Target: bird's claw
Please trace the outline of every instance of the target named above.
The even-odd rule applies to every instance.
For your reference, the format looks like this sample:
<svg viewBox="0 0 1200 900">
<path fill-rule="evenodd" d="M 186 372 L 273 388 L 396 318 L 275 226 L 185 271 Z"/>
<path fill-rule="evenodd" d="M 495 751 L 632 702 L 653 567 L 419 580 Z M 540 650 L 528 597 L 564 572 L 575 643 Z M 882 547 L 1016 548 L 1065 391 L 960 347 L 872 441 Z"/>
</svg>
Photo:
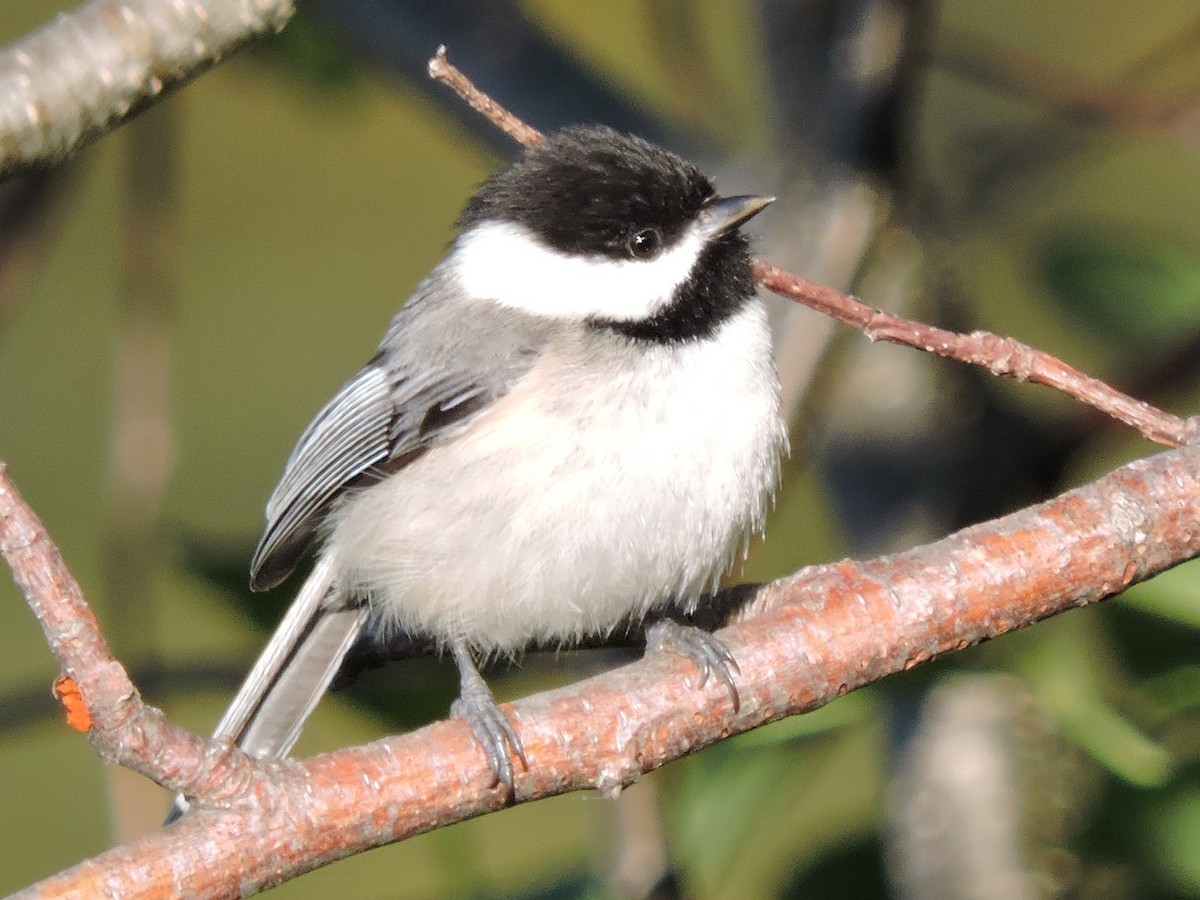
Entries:
<svg viewBox="0 0 1200 900">
<path fill-rule="evenodd" d="M 490 691 L 481 681 L 482 691 L 465 691 L 451 706 L 451 715 L 465 720 L 483 751 L 495 779 L 495 783 L 504 785 L 510 797 L 514 795 L 514 782 L 513 757 L 519 759 L 523 767 L 528 769 L 528 763 L 520 737 L 505 714 L 496 703 Z"/>
<path fill-rule="evenodd" d="M 686 657 L 698 668 L 700 676 L 698 687 L 704 687 L 711 674 L 725 684 L 730 693 L 734 712 L 740 709 L 740 698 L 733 675 L 741 673 L 737 662 L 724 643 L 713 634 L 695 626 L 683 625 L 669 619 L 662 619 L 651 625 L 646 631 L 647 651 L 668 651 Z"/>
<path fill-rule="evenodd" d="M 451 649 L 460 674 L 460 697 L 451 705 L 451 715 L 465 720 L 483 751 L 497 784 L 503 784 L 510 799 L 515 796 L 513 758 L 519 759 L 523 767 L 528 771 L 528 763 L 521 740 L 511 722 L 497 704 L 491 691 L 477 669 L 470 651 L 465 641 L 453 642 Z"/>
</svg>

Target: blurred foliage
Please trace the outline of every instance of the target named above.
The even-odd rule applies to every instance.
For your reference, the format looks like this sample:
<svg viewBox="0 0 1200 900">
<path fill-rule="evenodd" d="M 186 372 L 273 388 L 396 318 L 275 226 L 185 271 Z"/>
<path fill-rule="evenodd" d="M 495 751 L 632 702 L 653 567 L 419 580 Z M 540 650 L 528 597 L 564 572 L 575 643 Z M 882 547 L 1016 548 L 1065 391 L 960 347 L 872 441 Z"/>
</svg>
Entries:
<svg viewBox="0 0 1200 900">
<path fill-rule="evenodd" d="M 1138 232 L 1112 235 L 1085 232 L 1048 238 L 1041 261 L 1041 272 L 1056 301 L 1099 341 L 1110 341 L 1121 348 L 1170 345 L 1196 331 L 1200 320 L 1200 257 L 1188 254 L 1161 241 L 1149 241 Z"/>
<path fill-rule="evenodd" d="M 1147 129 L 1139 98 L 1194 116 L 1200 28 L 1194 3 L 1168 0 L 1148 9 L 1109 0 L 925 5 L 706 0 L 457 2 L 455 10 L 496 35 L 495 53 L 522 46 L 504 12 L 512 9 L 591 77 L 694 146 L 728 186 L 811 200 L 828 184 L 859 179 L 877 203 L 878 230 L 849 285 L 874 302 L 948 325 L 1010 333 L 1183 414 L 1193 413 L 1200 372 L 1200 154 L 1195 137 L 1166 118 Z M 168 324 L 173 470 L 163 503 L 163 548 L 144 634 L 112 636 L 146 655 L 128 660 L 147 696 L 182 724 L 206 732 L 289 597 L 250 597 L 244 575 L 266 495 L 307 418 L 370 353 L 390 314 L 443 251 L 462 200 L 500 160 L 437 109 L 432 88 L 364 53 L 325 5 L 179 92 L 174 315 Z M 652 775 L 670 867 L 659 897 L 899 897 L 896 771 L 919 745 L 938 689 L 953 680 L 1005 674 L 1021 709 L 1036 707 L 1041 752 L 1006 756 L 1028 827 L 1012 837 L 1044 896 L 1200 898 L 1200 568 L 1184 565 L 1101 606 L 1077 611 L 717 746 Z M 794 452 L 766 542 L 756 542 L 744 577 L 764 581 L 808 563 L 911 545 L 1083 481 L 1152 447 L 1056 396 L 837 333 L 793 434 Z M 131 621 L 104 591 L 103 563 L 121 287 L 127 140 L 119 131 L 81 154 L 28 231 L 35 252 L 11 260 L 0 290 L 0 456 L 61 547 L 103 621 Z M 278 889 L 278 897 L 607 897 L 616 805 L 577 794 L 506 811 L 332 865 Z M 15 589 L 0 584 L 0 892 L 15 889 L 107 846 L 113 801 L 87 744 L 61 724 L 48 688 L 56 672 Z M 417 659 L 371 673 L 321 706 L 297 751 L 304 754 L 371 739 L 443 715 L 457 685 L 449 664 Z M 578 654 L 491 673 L 501 696 L 521 696 L 616 661 L 612 654 Z M 0 11 L 0 42 L 12 41 L 74 3 L 7 0 Z M 920 259 L 911 290 L 895 290 L 901 245 Z M 847 87 L 848 71 L 886 95 L 869 104 Z M 894 43 L 908 68 L 871 67 Z M 518 58 L 536 80 L 538 58 Z M 818 141 L 836 133 L 836 153 Z"/>
<path fill-rule="evenodd" d="M 256 46 L 250 50 L 260 59 L 272 62 L 279 68 L 279 77 L 300 79 L 319 90 L 340 91 L 353 88 L 363 74 L 362 69 L 347 46 L 333 39 L 326 29 L 308 15 L 299 15 L 273 39 Z"/>
</svg>

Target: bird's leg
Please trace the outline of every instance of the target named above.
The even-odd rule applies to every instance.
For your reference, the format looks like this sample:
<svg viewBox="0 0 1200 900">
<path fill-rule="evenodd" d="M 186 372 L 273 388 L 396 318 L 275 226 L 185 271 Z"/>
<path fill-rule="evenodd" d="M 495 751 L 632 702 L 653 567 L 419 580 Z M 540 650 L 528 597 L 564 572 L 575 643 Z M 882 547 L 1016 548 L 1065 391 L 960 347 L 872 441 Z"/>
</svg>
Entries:
<svg viewBox="0 0 1200 900">
<path fill-rule="evenodd" d="M 684 656 L 696 666 L 700 674 L 699 687 L 704 687 L 710 675 L 714 675 L 729 688 L 735 713 L 740 708 L 740 699 L 733 675 L 741 673 L 736 661 L 722 641 L 710 632 L 696 626 L 680 624 L 668 618 L 663 618 L 650 625 L 646 630 L 646 652 L 666 651 Z"/>
<path fill-rule="evenodd" d="M 449 646 L 460 675 L 460 697 L 451 705 L 451 715 L 465 719 L 483 750 L 497 783 L 506 786 L 510 798 L 514 792 L 514 781 L 512 759 L 515 755 L 528 770 L 528 764 L 520 737 L 497 704 L 491 691 L 479 672 L 467 642 L 462 639 L 454 639 Z"/>
</svg>

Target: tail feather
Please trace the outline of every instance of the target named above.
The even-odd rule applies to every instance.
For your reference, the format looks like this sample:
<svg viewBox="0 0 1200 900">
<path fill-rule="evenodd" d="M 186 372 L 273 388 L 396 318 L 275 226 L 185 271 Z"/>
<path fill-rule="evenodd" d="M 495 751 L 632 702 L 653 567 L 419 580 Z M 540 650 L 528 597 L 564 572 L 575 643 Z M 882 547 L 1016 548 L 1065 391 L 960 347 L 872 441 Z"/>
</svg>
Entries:
<svg viewBox="0 0 1200 900">
<path fill-rule="evenodd" d="M 335 675 L 343 659 L 358 636 L 368 616 L 368 606 L 339 607 L 325 605 L 333 584 L 333 565 L 327 557 L 318 562 L 214 731 L 213 738 L 234 741 L 240 749 L 255 757 L 286 755 L 297 739 L 305 723 Z M 173 821 L 189 808 L 185 797 L 177 796 L 166 823 Z"/>
</svg>

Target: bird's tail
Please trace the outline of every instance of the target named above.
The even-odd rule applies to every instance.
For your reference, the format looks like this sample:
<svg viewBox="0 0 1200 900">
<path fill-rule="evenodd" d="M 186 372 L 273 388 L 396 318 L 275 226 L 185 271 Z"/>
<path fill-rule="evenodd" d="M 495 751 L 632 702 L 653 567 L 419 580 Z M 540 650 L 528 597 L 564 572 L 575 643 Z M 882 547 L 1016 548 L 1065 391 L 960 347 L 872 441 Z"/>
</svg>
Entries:
<svg viewBox="0 0 1200 900">
<path fill-rule="evenodd" d="M 327 557 L 320 559 L 212 734 L 215 739 L 232 740 L 242 750 L 255 757 L 286 755 L 365 624 L 369 611 L 366 605 L 342 606 L 329 604 L 333 581 L 333 562 Z M 188 801 L 181 795 L 176 798 L 166 822 L 170 823 L 188 810 Z"/>
</svg>

